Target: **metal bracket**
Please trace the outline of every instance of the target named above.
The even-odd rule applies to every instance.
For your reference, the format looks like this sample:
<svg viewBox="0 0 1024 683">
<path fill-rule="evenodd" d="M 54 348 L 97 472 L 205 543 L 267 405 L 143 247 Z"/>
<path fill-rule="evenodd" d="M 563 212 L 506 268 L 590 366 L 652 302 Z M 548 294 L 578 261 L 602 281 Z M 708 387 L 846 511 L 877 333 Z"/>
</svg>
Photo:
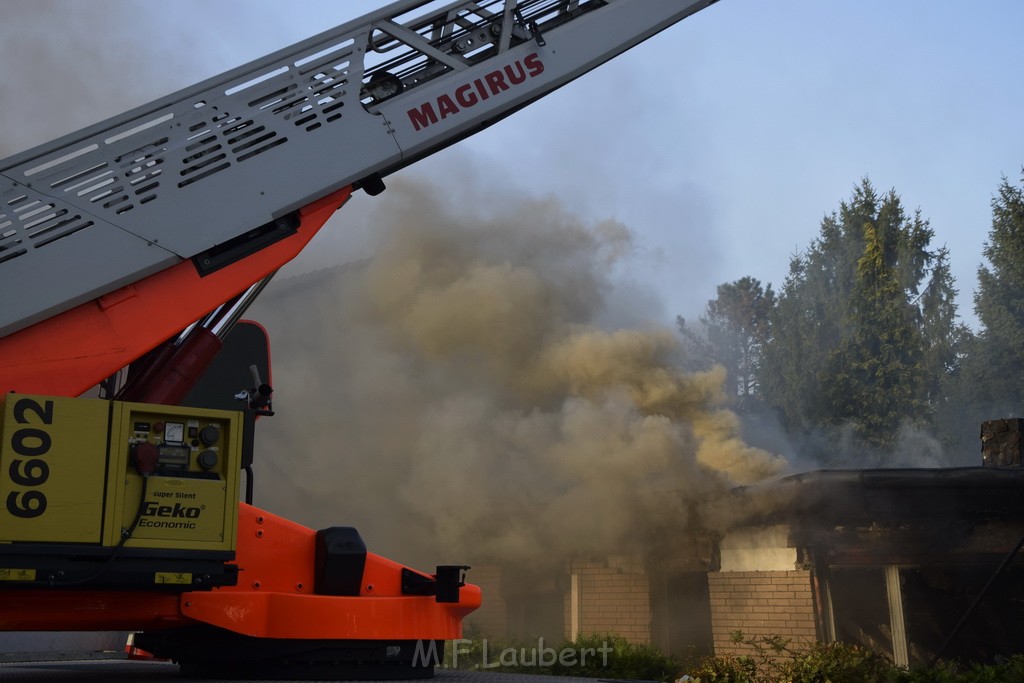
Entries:
<svg viewBox="0 0 1024 683">
<path fill-rule="evenodd" d="M 529 33 L 530 37 L 536 41 L 538 45 L 542 47 L 546 45 L 546 43 L 536 21 L 526 22 L 518 7 L 514 11 L 517 23 L 521 26 Z"/>
</svg>

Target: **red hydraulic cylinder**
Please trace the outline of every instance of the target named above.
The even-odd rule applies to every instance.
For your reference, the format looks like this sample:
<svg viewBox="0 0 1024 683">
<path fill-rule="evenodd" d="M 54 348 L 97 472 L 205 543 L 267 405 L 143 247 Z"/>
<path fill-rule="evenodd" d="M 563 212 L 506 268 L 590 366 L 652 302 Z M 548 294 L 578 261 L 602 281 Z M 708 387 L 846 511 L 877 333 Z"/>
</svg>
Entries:
<svg viewBox="0 0 1024 683">
<path fill-rule="evenodd" d="M 144 376 L 135 384 L 128 387 L 120 400 L 168 405 L 179 405 L 222 347 L 224 343 L 208 329 L 196 327 L 181 345 L 173 349 L 168 359 L 160 363 L 153 373 Z"/>
</svg>

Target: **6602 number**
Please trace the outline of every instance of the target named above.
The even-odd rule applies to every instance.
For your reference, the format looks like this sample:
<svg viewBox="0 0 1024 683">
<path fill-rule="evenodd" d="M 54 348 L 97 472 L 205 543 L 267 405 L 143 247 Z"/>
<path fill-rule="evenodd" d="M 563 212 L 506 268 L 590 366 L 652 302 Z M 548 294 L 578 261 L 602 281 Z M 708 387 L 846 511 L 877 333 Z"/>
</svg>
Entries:
<svg viewBox="0 0 1024 683">
<path fill-rule="evenodd" d="M 15 424 L 27 426 L 16 429 L 10 436 L 10 448 L 19 458 L 12 458 L 7 473 L 12 483 L 28 490 L 12 490 L 6 498 L 6 508 L 9 513 L 20 518 L 34 518 L 43 514 L 48 506 L 45 494 L 37 488 L 46 483 L 50 472 L 48 462 L 44 459 L 49 453 L 53 442 L 48 431 L 39 427 L 53 425 L 53 401 L 46 401 L 42 404 L 31 398 L 21 398 L 15 404 L 12 410 Z"/>
</svg>

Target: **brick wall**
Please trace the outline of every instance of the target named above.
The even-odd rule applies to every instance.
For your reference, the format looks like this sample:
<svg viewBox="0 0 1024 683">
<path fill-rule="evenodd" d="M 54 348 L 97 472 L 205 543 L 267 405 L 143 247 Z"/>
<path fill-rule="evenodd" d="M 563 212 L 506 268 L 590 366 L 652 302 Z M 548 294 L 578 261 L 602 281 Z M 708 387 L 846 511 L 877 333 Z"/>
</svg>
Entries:
<svg viewBox="0 0 1024 683">
<path fill-rule="evenodd" d="M 502 594 L 501 587 L 502 569 L 498 566 L 491 566 L 475 565 L 467 575 L 467 581 L 480 587 L 482 592 L 482 606 L 466 618 L 465 623 L 468 630 L 475 631 L 482 636 L 497 639 L 503 639 L 508 637 L 507 627 L 508 623 L 507 603 Z"/>
<path fill-rule="evenodd" d="M 708 575 L 714 649 L 716 654 L 751 654 L 750 648 L 731 642 L 732 631 L 742 630 L 746 637 L 776 635 L 792 639 L 791 646 L 805 645 L 817 641 L 813 594 L 809 571 L 753 571 L 713 572 Z"/>
<path fill-rule="evenodd" d="M 634 643 L 651 643 L 651 611 L 649 578 L 638 558 L 625 556 L 596 560 L 570 562 L 568 569 L 571 578 L 575 574 L 577 616 L 579 633 L 584 635 L 610 633 L 620 635 Z M 573 592 L 570 587 L 565 599 L 565 614 L 566 638 L 570 638 L 573 621 Z"/>
</svg>

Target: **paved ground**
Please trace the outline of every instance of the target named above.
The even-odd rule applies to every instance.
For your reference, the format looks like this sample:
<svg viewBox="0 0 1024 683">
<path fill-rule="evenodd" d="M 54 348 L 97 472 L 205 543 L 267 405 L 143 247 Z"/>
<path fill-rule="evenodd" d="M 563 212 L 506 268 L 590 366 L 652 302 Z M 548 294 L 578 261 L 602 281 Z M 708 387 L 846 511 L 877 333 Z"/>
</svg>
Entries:
<svg viewBox="0 0 1024 683">
<path fill-rule="evenodd" d="M 209 683 L 209 679 L 193 679 L 180 677 L 176 665 L 166 662 L 115 660 L 95 660 L 91 661 L 0 663 L 0 681 L 15 683 L 24 681 L 35 683 L 51 681 L 70 682 L 136 683 L 197 683 L 201 680 Z M 589 679 L 495 673 L 472 672 L 438 669 L 434 679 L 438 683 L 584 683 L 599 679 Z"/>
</svg>

